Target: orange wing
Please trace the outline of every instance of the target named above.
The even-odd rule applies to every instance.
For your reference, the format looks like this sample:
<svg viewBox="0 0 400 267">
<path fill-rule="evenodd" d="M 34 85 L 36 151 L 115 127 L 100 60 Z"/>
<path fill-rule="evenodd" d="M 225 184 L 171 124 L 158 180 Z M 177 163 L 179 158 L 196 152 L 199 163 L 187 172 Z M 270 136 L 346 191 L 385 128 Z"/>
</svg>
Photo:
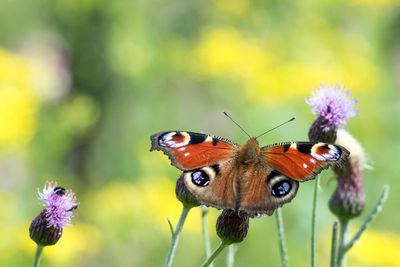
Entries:
<svg viewBox="0 0 400 267">
<path fill-rule="evenodd" d="M 292 142 L 281 143 L 263 147 L 261 150 L 267 165 L 268 165 L 279 172 L 293 179 L 301 181 L 312 179 L 319 173 L 330 166 L 335 165 L 341 166 L 349 155 L 349 151 L 342 146 L 324 143 Z"/>
<path fill-rule="evenodd" d="M 191 170 L 224 162 L 233 158 L 238 149 L 239 146 L 228 140 L 204 134 L 198 133 L 178 131 L 167 131 L 165 132 L 160 132 L 151 136 L 152 146 L 150 151 L 157 150 L 163 151 L 171 160 L 171 164 L 184 171 Z"/>
</svg>

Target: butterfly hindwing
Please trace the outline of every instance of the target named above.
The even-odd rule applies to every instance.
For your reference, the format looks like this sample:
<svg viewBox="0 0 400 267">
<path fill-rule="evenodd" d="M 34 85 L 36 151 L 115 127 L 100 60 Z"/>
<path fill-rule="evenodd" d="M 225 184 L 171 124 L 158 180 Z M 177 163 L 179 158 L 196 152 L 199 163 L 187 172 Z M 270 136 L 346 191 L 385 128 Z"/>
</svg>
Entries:
<svg viewBox="0 0 400 267">
<path fill-rule="evenodd" d="M 233 159 L 219 164 L 215 164 L 184 172 L 184 181 L 187 188 L 196 198 L 201 204 L 212 206 L 219 208 L 235 208 L 235 201 L 236 189 L 234 185 L 235 184 L 236 170 Z"/>
<path fill-rule="evenodd" d="M 206 134 L 180 131 L 167 131 L 163 132 L 160 132 L 151 136 L 152 146 L 150 151 L 157 150 L 163 151 L 171 160 L 171 164 L 182 170 L 190 170 L 213 165 L 230 160 L 234 156 L 238 147 L 239 146 L 228 140 L 217 137 L 214 137 Z"/>
<path fill-rule="evenodd" d="M 245 173 L 242 177 L 241 184 L 240 205 L 240 209 L 243 210 L 254 213 L 266 213 L 271 215 L 275 209 L 280 207 L 284 204 L 289 202 L 296 196 L 299 185 L 299 182 L 284 175 L 274 170 L 272 170 L 270 166 L 254 166 L 250 172 Z"/>
<path fill-rule="evenodd" d="M 323 170 L 333 165 L 341 166 L 349 154 L 349 152 L 342 146 L 324 143 L 298 142 L 288 142 L 286 143 L 281 143 L 263 147 L 261 150 L 266 163 L 267 164 L 280 173 L 293 179 L 300 181 L 304 181 L 312 179 Z"/>
</svg>

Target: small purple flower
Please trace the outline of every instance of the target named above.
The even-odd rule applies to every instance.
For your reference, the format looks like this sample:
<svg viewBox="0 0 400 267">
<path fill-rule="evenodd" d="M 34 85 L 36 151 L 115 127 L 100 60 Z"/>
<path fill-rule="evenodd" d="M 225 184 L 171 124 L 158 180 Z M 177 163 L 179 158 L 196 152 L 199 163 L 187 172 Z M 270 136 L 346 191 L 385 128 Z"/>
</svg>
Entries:
<svg viewBox="0 0 400 267">
<path fill-rule="evenodd" d="M 47 227 L 54 226 L 58 228 L 64 228 L 68 225 L 71 225 L 71 218 L 74 217 L 73 211 L 78 205 L 76 198 L 74 194 L 71 190 L 66 190 L 61 187 L 57 187 L 57 183 L 47 182 L 44 187 L 42 194 L 38 188 L 39 199 L 44 202 L 45 212 L 46 218 L 48 222 Z"/>
<path fill-rule="evenodd" d="M 321 126 L 322 130 L 325 132 L 335 129 L 337 129 L 347 123 L 347 119 L 358 115 L 359 110 L 354 108 L 358 101 L 355 97 L 351 99 L 349 97 L 351 93 L 350 90 L 346 89 L 344 85 L 341 90 L 339 84 L 329 86 L 329 83 L 326 83 L 325 89 L 323 84 L 321 83 L 316 92 L 312 91 L 312 95 L 309 99 L 305 99 L 306 103 L 312 107 L 312 113 L 317 115 L 322 118 L 324 122 Z"/>
<path fill-rule="evenodd" d="M 32 222 L 29 229 L 30 237 L 40 246 L 47 246 L 56 244 L 61 237 L 65 226 L 71 225 L 71 218 L 75 216 L 73 212 L 77 207 L 78 203 L 73 192 L 57 186 L 57 183 L 47 182 L 44 187 L 41 193 L 38 188 L 39 199 L 44 202 L 43 206 L 45 207 L 40 213 Z"/>
<path fill-rule="evenodd" d="M 357 102 L 357 98 L 349 99 L 350 91 L 345 89 L 344 86 L 341 90 L 339 84 L 330 88 L 328 82 L 325 89 L 322 83 L 318 88 L 317 93 L 312 91 L 312 95 L 309 99 L 305 99 L 306 103 L 312 107 L 312 113 L 317 114 L 317 117 L 309 130 L 308 136 L 311 142 L 324 142 L 333 143 L 336 139 L 336 133 L 340 126 L 344 126 L 347 122 L 348 118 L 358 115 L 358 109 L 353 109 Z"/>
</svg>

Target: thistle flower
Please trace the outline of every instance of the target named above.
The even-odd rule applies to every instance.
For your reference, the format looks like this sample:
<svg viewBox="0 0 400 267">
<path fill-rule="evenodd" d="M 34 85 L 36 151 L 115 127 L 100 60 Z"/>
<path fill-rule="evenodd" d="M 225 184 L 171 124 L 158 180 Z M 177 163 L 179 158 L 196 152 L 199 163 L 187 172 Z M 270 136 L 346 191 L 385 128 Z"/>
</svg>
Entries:
<svg viewBox="0 0 400 267">
<path fill-rule="evenodd" d="M 197 200 L 195 196 L 188 190 L 184 182 L 184 175 L 183 172 L 177 181 L 175 191 L 177 199 L 182 202 L 183 206 L 187 208 L 192 208 L 200 205 Z"/>
<path fill-rule="evenodd" d="M 45 185 L 41 193 L 38 188 L 39 199 L 44 202 L 43 205 L 45 207 L 40 213 L 32 222 L 29 229 L 31 239 L 41 246 L 53 245 L 57 243 L 62 234 L 63 230 L 67 225 L 71 225 L 71 218 L 74 217 L 73 211 L 76 209 L 78 204 L 73 192 L 57 186 L 57 183 L 48 182 Z"/>
<path fill-rule="evenodd" d="M 349 160 L 346 161 L 344 168 L 333 168 L 337 176 L 337 180 L 338 184 L 336 189 L 330 199 L 329 204 L 330 210 L 341 220 L 348 220 L 361 214 L 365 205 L 365 196 L 362 177 L 362 170 L 366 167 L 364 151 L 359 142 L 346 131 L 342 129 L 337 132 L 337 137 L 336 144 L 344 146 L 351 152 Z"/>
<path fill-rule="evenodd" d="M 336 133 L 339 128 L 347 123 L 348 118 L 354 117 L 358 115 L 358 109 L 354 109 L 354 107 L 358 102 L 356 98 L 351 99 L 349 98 L 351 93 L 348 89 L 346 90 L 344 85 L 341 90 L 339 84 L 330 87 L 328 82 L 325 87 L 322 83 L 318 88 L 316 92 L 312 91 L 312 95 L 309 99 L 305 99 L 306 103 L 312 107 L 312 113 L 318 116 L 310 128 L 308 135 L 310 140 L 314 142 L 320 141 L 325 142 L 334 142 L 336 138 Z"/>
<path fill-rule="evenodd" d="M 217 219 L 216 227 L 217 233 L 221 240 L 224 244 L 229 245 L 233 243 L 237 243 L 243 241 L 247 235 L 249 228 L 249 218 L 248 214 L 240 212 L 235 211 L 230 209 L 224 209 Z"/>
</svg>

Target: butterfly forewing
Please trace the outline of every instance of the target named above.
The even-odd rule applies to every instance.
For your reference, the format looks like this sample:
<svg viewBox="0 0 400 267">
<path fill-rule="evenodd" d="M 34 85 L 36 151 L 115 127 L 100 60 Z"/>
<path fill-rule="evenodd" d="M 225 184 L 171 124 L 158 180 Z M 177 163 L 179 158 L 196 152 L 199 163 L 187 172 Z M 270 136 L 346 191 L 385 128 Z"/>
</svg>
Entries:
<svg viewBox="0 0 400 267">
<path fill-rule="evenodd" d="M 155 150 L 161 150 L 170 158 L 171 164 L 182 170 L 189 170 L 221 163 L 232 159 L 238 147 L 239 146 L 227 140 L 218 137 L 214 137 L 206 134 L 180 131 L 167 131 L 155 134 L 151 136 L 152 144 L 150 151 Z"/>
<path fill-rule="evenodd" d="M 313 178 L 324 169 L 325 169 L 332 165 L 341 165 L 350 153 L 342 146 L 323 143 L 295 142 L 290 142 L 288 143 L 284 143 L 276 144 L 264 147 L 261 149 L 265 162 L 277 171 L 293 179 L 301 181 L 309 180 Z"/>
</svg>

